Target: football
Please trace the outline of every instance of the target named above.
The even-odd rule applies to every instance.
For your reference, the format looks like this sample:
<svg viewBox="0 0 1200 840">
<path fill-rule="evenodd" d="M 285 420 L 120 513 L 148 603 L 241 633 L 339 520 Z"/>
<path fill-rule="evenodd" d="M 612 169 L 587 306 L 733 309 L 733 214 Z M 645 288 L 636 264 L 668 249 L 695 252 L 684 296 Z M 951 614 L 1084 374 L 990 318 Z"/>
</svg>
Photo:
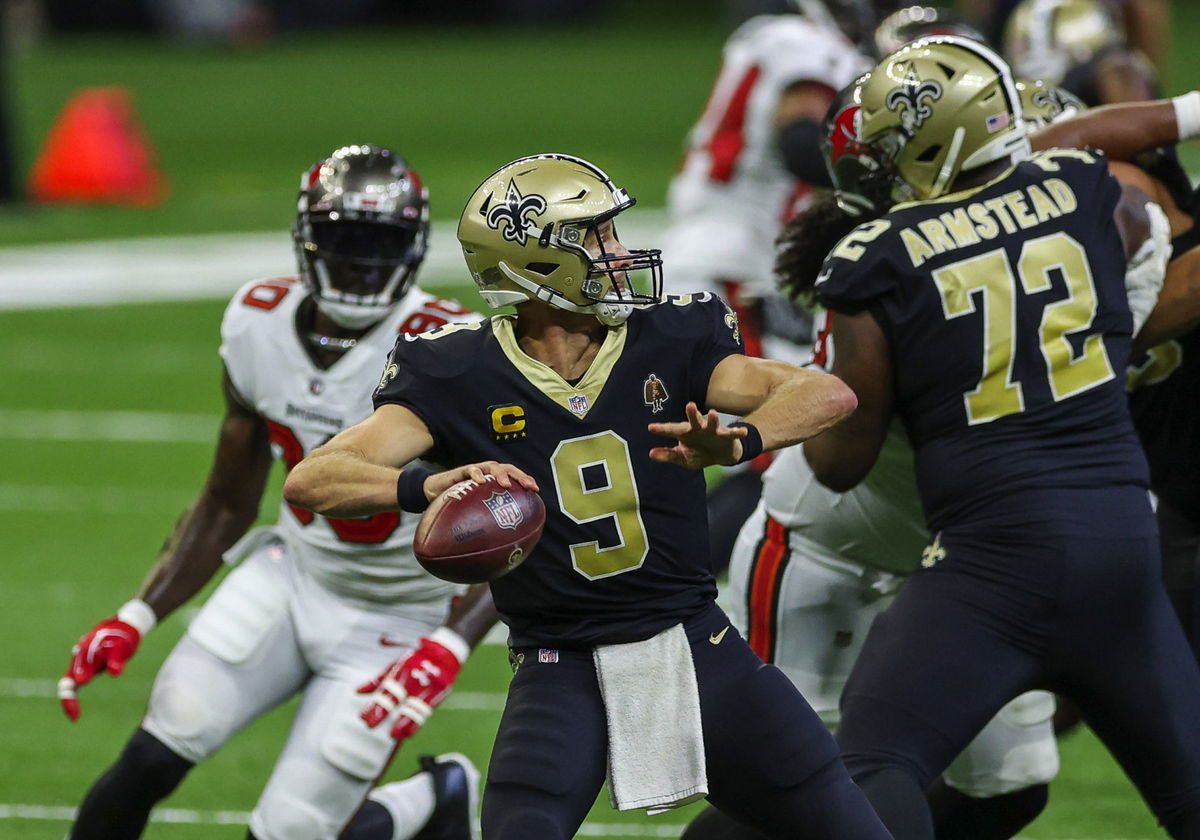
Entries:
<svg viewBox="0 0 1200 840">
<path fill-rule="evenodd" d="M 491 475 L 485 482 L 463 481 L 453 486 L 434 499 L 419 521 L 413 543 L 414 554 L 421 566 L 436 577 L 456 583 L 482 583 L 494 580 L 515 568 L 528 557 L 541 535 L 545 522 L 545 507 L 539 495 L 515 483 L 509 488 L 501 488 Z"/>
</svg>

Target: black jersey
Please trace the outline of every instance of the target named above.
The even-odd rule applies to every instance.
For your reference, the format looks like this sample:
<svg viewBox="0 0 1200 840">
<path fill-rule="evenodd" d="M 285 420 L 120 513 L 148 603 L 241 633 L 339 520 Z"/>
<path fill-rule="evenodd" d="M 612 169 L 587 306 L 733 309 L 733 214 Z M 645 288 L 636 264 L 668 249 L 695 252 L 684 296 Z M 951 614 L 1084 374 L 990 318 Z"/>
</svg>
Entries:
<svg viewBox="0 0 1200 840">
<path fill-rule="evenodd" d="M 547 524 L 537 548 L 522 565 L 491 585 L 495 602 L 511 631 L 513 644 L 569 648 L 644 639 L 704 608 L 716 595 L 709 562 L 704 474 L 649 459 L 649 449 L 670 443 L 646 430 L 649 422 L 681 419 L 688 400 L 704 407 L 711 373 L 724 357 L 742 351 L 737 319 L 719 298 L 707 295 L 672 296 L 658 306 L 635 311 L 624 326 L 611 329 L 586 375 L 573 385 L 519 350 L 512 316 L 498 316 L 479 324 L 450 326 L 398 341 L 393 354 L 397 375 L 376 391 L 375 404 L 404 404 L 424 420 L 436 442 L 427 457 L 450 466 L 486 460 L 513 463 L 537 479 L 547 511 Z"/>
<path fill-rule="evenodd" d="M 898 407 L 915 450 L 918 485 L 931 529 L 984 517 L 1029 516 L 1021 507 L 1021 490 L 1147 484 L 1145 460 L 1131 422 L 1121 374 L 1127 365 L 1132 321 L 1124 288 L 1125 253 L 1112 215 L 1121 191 L 1102 160 L 1078 150 L 1052 150 L 1035 155 L 985 186 L 932 201 L 900 205 L 883 218 L 861 225 L 831 252 L 815 289 L 820 303 L 838 312 L 870 310 L 890 342 Z"/>
<path fill-rule="evenodd" d="M 1136 428 L 1145 448 L 1150 467 L 1151 485 L 1155 492 L 1176 511 L 1200 528 L 1200 377 L 1200 329 L 1194 329 L 1183 337 L 1157 346 L 1133 361 L 1129 369 L 1127 385 L 1130 391 L 1130 404 Z M 1194 247 L 1200 247 L 1200 224 L 1173 239 L 1172 261 Z M 1192 200 L 1182 202 L 1175 196 L 1178 206 L 1195 218 L 1198 204 L 1194 190 Z"/>
</svg>

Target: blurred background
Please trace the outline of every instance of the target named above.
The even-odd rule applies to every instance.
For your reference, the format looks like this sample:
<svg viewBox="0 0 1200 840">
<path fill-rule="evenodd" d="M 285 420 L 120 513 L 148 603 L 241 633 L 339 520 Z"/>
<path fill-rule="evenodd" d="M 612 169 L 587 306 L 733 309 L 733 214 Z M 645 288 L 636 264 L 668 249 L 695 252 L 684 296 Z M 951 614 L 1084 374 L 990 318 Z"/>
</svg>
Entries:
<svg viewBox="0 0 1200 840">
<path fill-rule="evenodd" d="M 294 272 L 290 228 L 300 172 L 341 144 L 387 144 L 407 157 L 430 188 L 435 237 L 419 283 L 477 307 L 452 231 L 462 204 L 485 175 L 514 157 L 542 151 L 564 151 L 594 160 L 640 200 L 622 237 L 632 246 L 651 246 L 663 227 L 665 190 L 718 69 L 723 39 L 749 14 L 786 9 L 783 0 L 344 0 L 0 0 L 0 470 L 0 625 L 6 642 L 0 681 L 0 838 L 61 838 L 74 805 L 138 723 L 155 670 L 191 616 L 183 609 L 149 637 L 121 680 L 101 678 L 81 694 L 84 718 L 70 725 L 54 701 L 54 685 L 78 636 L 131 596 L 173 523 L 207 474 L 220 414 L 219 321 L 230 293 L 250 278 Z M 188 779 L 150 828 L 149 838 L 236 837 L 283 739 L 291 707 L 257 723 Z M 1025 834 L 1049 840 L 1135 840 L 1162 836 L 1128 784 L 1087 732 L 1064 742 L 1063 774 L 1052 788 L 1050 808 Z M 397 759 L 393 777 L 412 773 L 416 753 L 458 749 L 485 766 L 509 671 L 499 645 L 480 649 L 449 702 Z M 1191 0 L 1153 0 L 1162 28 L 1146 36 L 1158 47 L 1164 93 L 1179 94 L 1200 83 L 1200 7 Z M 690 812 L 658 817 L 613 813 L 601 802 L 581 837 L 676 837 Z M 988 0 L 964 0 L 960 7 L 988 26 L 1002 10 Z M 1184 148 L 1182 158 L 1193 176 L 1200 172 L 1200 154 Z M 264 502 L 263 519 L 274 520 L 274 504 Z"/>
</svg>

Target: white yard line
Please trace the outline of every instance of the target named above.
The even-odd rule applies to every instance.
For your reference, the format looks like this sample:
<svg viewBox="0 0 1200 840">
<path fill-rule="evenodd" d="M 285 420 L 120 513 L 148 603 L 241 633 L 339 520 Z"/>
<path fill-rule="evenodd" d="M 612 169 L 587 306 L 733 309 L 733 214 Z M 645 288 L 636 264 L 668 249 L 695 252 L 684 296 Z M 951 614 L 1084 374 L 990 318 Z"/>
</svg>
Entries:
<svg viewBox="0 0 1200 840">
<path fill-rule="evenodd" d="M 77 485 L 44 485 L 0 484 L 0 513 L 77 513 L 83 511 L 92 511 L 107 514 L 180 512 L 191 502 L 196 493 L 161 488 L 99 487 L 88 487 Z"/>
<path fill-rule="evenodd" d="M 247 824 L 250 812 L 232 811 L 210 811 L 175 808 L 162 808 L 151 811 L 150 822 L 201 825 Z M 616 823 L 612 824 L 585 822 L 576 836 L 595 837 L 678 837 L 684 828 L 683 824 L 644 825 Z M 11 819 L 69 822 L 75 818 L 76 809 L 68 806 L 51 806 L 31 804 L 0 803 L 0 820 Z"/>
<path fill-rule="evenodd" d="M 249 820 L 250 812 L 216 810 L 212 811 L 174 808 L 162 808 L 151 811 L 150 822 L 207 825 L 245 824 Z M 660 837 L 677 838 L 685 828 L 684 824 L 641 825 L 636 824 L 585 822 L 576 835 L 582 837 Z M 0 803 L 0 820 L 15 819 L 67 822 L 74 820 L 76 809 L 68 806 L 51 806 L 31 804 Z M 1070 838 L 1070 840 L 1150 840 L 1144 838 Z M 1030 840 L 1028 837 L 1015 840 Z"/>
<path fill-rule="evenodd" d="M 0 409 L 0 439 L 19 440 L 192 443 L 215 445 L 220 423 L 219 415 L 151 412 L 50 410 L 49 411 Z"/>
<path fill-rule="evenodd" d="M 499 711 L 503 709 L 506 696 L 506 692 L 468 691 L 454 691 L 439 708 L 439 710 L 480 711 Z M 56 698 L 57 680 L 38 678 L 0 678 L 0 698 L 23 698 L 52 699 Z"/>
<path fill-rule="evenodd" d="M 0 248 L 0 309 L 44 308 L 152 301 L 227 298 L 244 283 L 255 278 L 293 274 L 296 266 L 289 232 L 270 232 L 162 237 Z M 456 221 L 441 221 L 433 223 L 429 250 L 421 275 L 428 280 L 444 282 L 451 278 L 469 279 L 455 233 Z M 662 211 L 638 209 L 622 224 L 622 238 L 632 246 L 652 247 L 660 241 L 666 218 Z"/>
</svg>

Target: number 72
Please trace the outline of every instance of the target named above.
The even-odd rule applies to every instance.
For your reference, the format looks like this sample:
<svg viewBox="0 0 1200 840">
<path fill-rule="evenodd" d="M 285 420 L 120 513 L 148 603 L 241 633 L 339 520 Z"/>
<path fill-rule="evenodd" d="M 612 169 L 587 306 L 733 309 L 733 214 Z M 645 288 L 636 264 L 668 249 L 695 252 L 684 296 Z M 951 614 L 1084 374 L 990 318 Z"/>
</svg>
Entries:
<svg viewBox="0 0 1200 840">
<path fill-rule="evenodd" d="M 948 265 L 931 273 L 948 320 L 977 312 L 974 292 L 982 290 L 983 342 L 983 371 L 977 386 L 963 395 L 968 424 L 976 425 L 1025 410 L 1023 386 L 1013 379 L 1018 285 L 1025 294 L 1034 294 L 1051 289 L 1051 271 L 1060 270 L 1066 282 L 1067 298 L 1045 305 L 1039 328 L 1040 345 L 1053 398 L 1057 402 L 1097 386 L 1115 377 L 1101 333 L 1087 335 L 1078 354 L 1068 338 L 1091 328 L 1098 307 L 1094 279 L 1083 247 L 1072 237 L 1062 232 L 1024 242 L 1015 270 L 1003 248 Z"/>
</svg>

